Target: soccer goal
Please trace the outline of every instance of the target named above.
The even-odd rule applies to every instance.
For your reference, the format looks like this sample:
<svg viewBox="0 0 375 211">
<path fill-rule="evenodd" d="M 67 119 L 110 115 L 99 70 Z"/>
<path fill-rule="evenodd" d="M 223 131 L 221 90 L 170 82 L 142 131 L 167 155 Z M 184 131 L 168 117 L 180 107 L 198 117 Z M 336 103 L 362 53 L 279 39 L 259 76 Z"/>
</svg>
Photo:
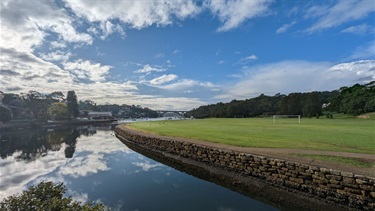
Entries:
<svg viewBox="0 0 375 211">
<path fill-rule="evenodd" d="M 301 115 L 274 115 L 273 118 L 273 123 L 276 124 L 276 122 L 284 122 L 282 123 L 294 121 L 293 119 L 297 119 L 298 124 L 302 123 L 301 122 Z"/>
</svg>

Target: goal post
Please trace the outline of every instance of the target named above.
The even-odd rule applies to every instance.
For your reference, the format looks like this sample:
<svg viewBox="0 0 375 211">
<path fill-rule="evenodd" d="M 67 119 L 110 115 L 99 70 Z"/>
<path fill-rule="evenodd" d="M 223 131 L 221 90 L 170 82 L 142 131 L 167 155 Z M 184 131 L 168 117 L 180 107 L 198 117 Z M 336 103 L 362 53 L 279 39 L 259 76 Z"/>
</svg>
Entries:
<svg viewBox="0 0 375 211">
<path fill-rule="evenodd" d="M 297 118 L 298 122 L 299 125 L 301 122 L 301 115 L 274 115 L 273 117 L 273 121 L 274 125 L 276 123 L 276 119 L 285 118 L 285 119 L 288 118 Z"/>
</svg>

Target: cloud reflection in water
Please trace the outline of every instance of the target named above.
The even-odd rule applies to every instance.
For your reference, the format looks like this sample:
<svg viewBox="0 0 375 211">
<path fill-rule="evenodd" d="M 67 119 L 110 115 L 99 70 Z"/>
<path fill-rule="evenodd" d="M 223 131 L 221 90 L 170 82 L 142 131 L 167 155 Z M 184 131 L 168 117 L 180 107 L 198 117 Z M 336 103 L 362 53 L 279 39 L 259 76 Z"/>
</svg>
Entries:
<svg viewBox="0 0 375 211">
<path fill-rule="evenodd" d="M 112 136 L 110 131 L 98 131 L 95 135 L 86 136 L 84 135 L 77 138 L 74 155 L 70 158 L 66 158 L 64 150 L 64 147 L 53 147 L 58 151 L 48 151 L 45 156 L 41 156 L 34 160 L 22 160 L 16 159 L 23 153 L 20 151 L 16 151 L 4 159 L 0 159 L 0 164 L 1 168 L 0 175 L 0 200 L 13 194 L 18 193 L 25 189 L 32 184 L 36 184 L 44 180 L 68 183 L 65 176 L 69 176 L 75 178 L 84 177 L 90 174 L 95 174 L 101 171 L 108 171 L 109 169 L 105 156 L 116 152 L 127 153 L 133 152 L 115 138 L 109 139 L 107 138 Z M 74 192 L 75 197 L 79 195 L 84 197 L 76 197 L 87 200 L 87 195 Z M 46 135 L 50 137 L 52 135 L 48 134 Z"/>
</svg>

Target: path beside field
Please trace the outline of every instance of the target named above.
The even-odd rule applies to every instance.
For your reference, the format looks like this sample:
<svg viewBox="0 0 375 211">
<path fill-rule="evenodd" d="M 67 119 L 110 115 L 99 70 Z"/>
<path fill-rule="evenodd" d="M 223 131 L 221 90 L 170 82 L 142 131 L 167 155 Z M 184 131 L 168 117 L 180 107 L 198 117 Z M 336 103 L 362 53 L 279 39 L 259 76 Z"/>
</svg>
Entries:
<svg viewBox="0 0 375 211">
<path fill-rule="evenodd" d="M 350 172 L 361 175 L 366 176 L 375 177 L 375 154 L 348 153 L 350 152 L 325 151 L 294 149 L 265 148 L 254 148 L 242 147 L 227 145 L 216 143 L 197 140 L 187 139 L 175 137 L 169 137 L 152 134 L 134 130 L 132 131 L 136 133 L 144 136 L 161 138 L 181 141 L 188 142 L 205 146 L 212 147 L 240 152 L 263 156 L 273 158 L 296 162 L 309 165 L 326 168 L 333 169 L 345 172 Z M 342 157 L 355 158 L 361 159 L 367 161 L 373 162 L 374 164 L 371 168 L 357 167 L 350 165 L 342 163 L 326 161 L 319 160 L 311 158 L 301 157 L 293 154 L 304 154 L 325 155 L 338 156 Z"/>
</svg>

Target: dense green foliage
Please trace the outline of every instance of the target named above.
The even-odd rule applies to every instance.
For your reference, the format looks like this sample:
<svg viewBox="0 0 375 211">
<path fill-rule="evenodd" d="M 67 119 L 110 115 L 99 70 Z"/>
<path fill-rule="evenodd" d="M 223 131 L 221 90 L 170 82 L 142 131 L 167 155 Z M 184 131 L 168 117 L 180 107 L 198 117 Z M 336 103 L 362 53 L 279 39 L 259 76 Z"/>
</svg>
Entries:
<svg viewBox="0 0 375 211">
<path fill-rule="evenodd" d="M 79 113 L 78 106 L 78 102 L 77 97 L 74 91 L 68 91 L 67 96 L 67 102 L 68 112 L 71 117 L 78 117 Z"/>
<path fill-rule="evenodd" d="M 30 91 L 27 93 L 16 94 L 10 93 L 3 93 L 4 97 L 2 100 L 3 104 L 10 108 L 13 115 L 13 119 L 26 119 L 30 118 L 41 119 L 48 119 L 48 110 L 53 103 L 60 102 L 64 102 L 64 95 L 60 92 L 53 92 L 49 94 L 44 94 L 34 91 Z"/>
<path fill-rule="evenodd" d="M 375 110 L 375 81 L 373 81 L 364 85 L 356 84 L 351 87 L 342 87 L 337 95 L 332 101 L 329 109 L 347 114 L 359 115 L 363 113 L 374 112 Z"/>
<path fill-rule="evenodd" d="M 87 204 L 81 205 L 81 203 L 73 200 L 71 196 L 67 197 L 64 197 L 66 190 L 65 186 L 61 183 L 59 184 L 55 184 L 51 182 L 41 182 L 36 186 L 32 186 L 27 190 L 23 191 L 23 193 L 18 195 L 14 195 L 4 199 L 0 204 L 0 210 L 4 211 L 23 210 L 33 211 L 46 210 L 83 210 L 88 211 L 109 210 L 102 204 Z"/>
<path fill-rule="evenodd" d="M 155 111 L 148 108 L 144 108 L 138 105 L 139 106 L 132 105 L 128 105 L 122 104 L 124 105 L 110 104 L 98 105 L 94 102 L 90 100 L 86 100 L 84 101 L 80 101 L 79 104 L 79 109 L 83 111 L 99 111 L 112 112 L 113 115 L 117 117 L 124 118 L 138 118 L 143 117 L 154 118 L 158 117 L 158 113 Z"/>
<path fill-rule="evenodd" d="M 219 103 L 200 107 L 186 113 L 186 117 L 194 116 L 192 117 L 199 118 L 217 117 L 226 118 L 251 117 L 275 115 L 301 115 L 310 117 L 322 114 L 322 103 L 329 103 L 335 92 L 312 92 L 310 93 L 292 93 L 288 95 L 283 95 L 279 94 L 272 96 L 261 95 L 255 98 L 244 100 L 234 100 L 229 103 Z"/>
<path fill-rule="evenodd" d="M 48 112 L 49 116 L 54 120 L 62 120 L 69 119 L 69 115 L 68 108 L 66 104 L 61 102 L 55 102 L 57 103 L 53 103 L 50 108 L 49 108 L 47 112 Z"/>
<path fill-rule="evenodd" d="M 374 130 L 375 120 L 351 118 L 353 119 L 339 119 L 335 118 L 331 119 L 322 118 L 318 119 L 302 118 L 301 124 L 298 124 L 298 120 L 294 118 L 276 120 L 276 124 L 273 124 L 272 118 L 218 118 L 178 121 L 146 122 L 132 123 L 129 127 L 136 129 L 167 136 L 190 138 L 193 139 L 247 147 L 284 148 L 334 151 L 353 152 L 375 154 L 374 135 Z"/>
<path fill-rule="evenodd" d="M 4 122 L 9 120 L 9 115 L 17 120 L 30 119 L 47 119 L 52 116 L 48 111 L 54 103 L 65 103 L 70 108 L 69 113 L 71 117 L 77 117 L 78 115 L 85 117 L 89 111 L 99 111 L 112 112 L 113 116 L 118 117 L 130 118 L 145 117 L 158 117 L 158 113 L 148 108 L 143 108 L 138 105 L 122 105 L 112 104 L 98 105 L 92 100 L 79 101 L 74 91 L 69 91 L 66 98 L 61 92 L 53 92 L 49 94 L 44 94 L 34 91 L 30 91 L 27 93 L 16 94 L 10 93 L 4 93 L 0 91 L 3 96 L 2 102 L 5 106 L 4 110 L 0 111 L 3 112 L 1 116 L 4 120 L 0 120 Z M 10 108 L 11 113 L 8 112 Z"/>
<path fill-rule="evenodd" d="M 215 117 L 224 118 L 252 117 L 276 115 L 301 115 L 305 117 L 321 116 L 323 109 L 333 112 L 341 112 L 346 114 L 357 115 L 363 113 L 375 111 L 375 81 L 363 85 L 356 84 L 351 87 L 342 87 L 337 91 L 325 92 L 293 93 L 286 95 L 277 94 L 274 96 L 261 95 L 252 99 L 240 100 L 234 100 L 228 103 L 220 103 L 209 105 L 199 107 L 190 111 L 185 114 L 186 117 L 205 118 Z M 331 106 L 323 107 L 324 104 Z"/>
</svg>

